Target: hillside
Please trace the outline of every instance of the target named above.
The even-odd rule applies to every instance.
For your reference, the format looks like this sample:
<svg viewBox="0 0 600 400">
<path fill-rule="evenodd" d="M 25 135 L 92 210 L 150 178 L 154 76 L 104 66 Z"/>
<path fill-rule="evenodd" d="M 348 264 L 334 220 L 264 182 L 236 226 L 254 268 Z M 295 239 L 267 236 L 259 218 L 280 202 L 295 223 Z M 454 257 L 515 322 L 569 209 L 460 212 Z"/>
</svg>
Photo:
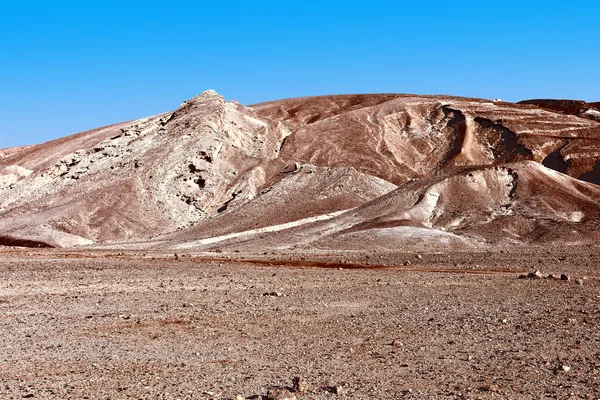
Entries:
<svg viewBox="0 0 600 400">
<path fill-rule="evenodd" d="M 595 103 L 537 100 L 517 104 L 451 96 L 371 95 L 345 95 L 289 99 L 247 106 L 225 100 L 212 90 L 183 103 L 176 111 L 93 130 L 35 146 L 0 150 L 0 244 L 48 247 L 94 246 L 210 250 L 226 247 L 251 251 L 262 249 L 303 248 L 334 250 L 439 247 L 475 247 L 498 244 L 551 243 L 579 244 L 596 241 L 600 199 L 600 124 Z"/>
</svg>

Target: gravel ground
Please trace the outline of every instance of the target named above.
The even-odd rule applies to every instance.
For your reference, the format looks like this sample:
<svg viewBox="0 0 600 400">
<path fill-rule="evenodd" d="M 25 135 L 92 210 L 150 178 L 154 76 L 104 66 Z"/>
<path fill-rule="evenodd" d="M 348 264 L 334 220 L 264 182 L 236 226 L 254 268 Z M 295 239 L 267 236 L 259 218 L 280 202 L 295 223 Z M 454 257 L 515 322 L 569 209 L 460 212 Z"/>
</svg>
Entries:
<svg viewBox="0 0 600 400">
<path fill-rule="evenodd" d="M 303 376 L 309 384 L 307 393 L 296 393 L 297 399 L 569 399 L 600 399 L 600 280 L 594 274 L 600 252 L 589 248 L 585 254 L 581 250 L 555 251 L 431 254 L 402 254 L 313 257 L 323 264 L 311 263 L 298 256 L 274 256 L 270 259 L 241 255 L 219 255 L 220 260 L 184 256 L 82 253 L 68 255 L 50 251 L 0 250 L 0 399 L 232 399 L 237 395 L 257 399 L 274 386 L 291 386 L 293 377 Z M 536 269 L 545 273 L 568 273 L 574 276 L 569 282 L 555 279 L 517 279 L 518 274 Z M 371 265 L 389 268 L 358 268 Z"/>
</svg>

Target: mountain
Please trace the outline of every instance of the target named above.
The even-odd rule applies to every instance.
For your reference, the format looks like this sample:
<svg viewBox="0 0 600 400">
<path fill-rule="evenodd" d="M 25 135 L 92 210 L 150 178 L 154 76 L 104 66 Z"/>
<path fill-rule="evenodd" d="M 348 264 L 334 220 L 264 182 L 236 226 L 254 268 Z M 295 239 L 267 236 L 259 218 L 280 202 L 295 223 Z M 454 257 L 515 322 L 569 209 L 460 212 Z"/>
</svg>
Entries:
<svg viewBox="0 0 600 400">
<path fill-rule="evenodd" d="M 134 121 L 109 126 L 38 145 L 0 150 L 0 244 L 45 247 L 99 246 L 195 250 L 304 248 L 334 250 L 451 247 L 546 243 L 578 244 L 596 242 L 600 199 L 600 122 L 596 117 L 597 103 L 539 100 L 516 103 L 447 96 L 377 95 L 344 95 L 289 99 L 247 106 L 225 100 L 214 91 L 207 91 L 184 103 L 174 111 Z"/>
</svg>

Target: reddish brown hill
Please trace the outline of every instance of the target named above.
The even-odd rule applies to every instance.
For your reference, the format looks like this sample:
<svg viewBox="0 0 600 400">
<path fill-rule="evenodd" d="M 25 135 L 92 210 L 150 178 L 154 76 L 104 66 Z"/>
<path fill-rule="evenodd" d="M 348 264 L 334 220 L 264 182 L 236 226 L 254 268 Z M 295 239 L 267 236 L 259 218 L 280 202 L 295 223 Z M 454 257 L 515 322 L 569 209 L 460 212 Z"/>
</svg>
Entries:
<svg viewBox="0 0 600 400">
<path fill-rule="evenodd" d="M 230 243 L 248 246 L 312 246 L 328 248 L 349 248 L 363 244 L 368 247 L 423 244 L 468 245 L 546 241 L 578 242 L 596 225 L 596 187 L 576 180 L 600 183 L 600 124 L 594 117 L 594 106 L 576 102 L 515 104 L 449 96 L 375 95 L 342 95 L 282 100 L 245 107 L 209 91 L 186 102 L 172 112 L 87 132 L 39 145 L 0 151 L 0 243 L 45 246 L 103 245 L 116 246 L 186 248 L 212 248 Z M 425 205 L 434 192 L 440 195 L 436 206 L 427 212 Z M 581 232 L 570 237 L 563 232 Z M 518 180 L 508 170 L 519 173 Z"/>
<path fill-rule="evenodd" d="M 600 103 L 586 103 L 585 101 L 571 100 L 547 99 L 537 99 L 533 100 L 520 101 L 518 104 L 525 104 L 534 105 L 544 109 L 585 118 L 591 119 L 596 121 L 600 121 L 600 108 L 598 108 Z"/>
</svg>

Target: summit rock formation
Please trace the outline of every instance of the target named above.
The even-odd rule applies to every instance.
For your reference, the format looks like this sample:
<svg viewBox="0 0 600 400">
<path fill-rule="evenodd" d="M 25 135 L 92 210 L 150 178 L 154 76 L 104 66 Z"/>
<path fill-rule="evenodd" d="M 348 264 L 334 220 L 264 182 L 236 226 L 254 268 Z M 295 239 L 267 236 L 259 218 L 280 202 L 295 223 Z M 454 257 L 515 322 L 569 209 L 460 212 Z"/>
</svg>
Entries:
<svg viewBox="0 0 600 400">
<path fill-rule="evenodd" d="M 38 145 L 0 150 L 0 244 L 39 247 L 97 246 L 208 251 L 227 249 L 259 250 L 296 248 L 327 250 L 468 247 L 546 243 L 581 244 L 599 240 L 600 201 L 600 113 L 597 103 L 545 100 L 514 103 L 448 96 L 376 95 L 344 95 L 289 99 L 247 106 L 225 100 L 214 91 L 207 91 L 167 113 L 101 128 Z"/>
</svg>

